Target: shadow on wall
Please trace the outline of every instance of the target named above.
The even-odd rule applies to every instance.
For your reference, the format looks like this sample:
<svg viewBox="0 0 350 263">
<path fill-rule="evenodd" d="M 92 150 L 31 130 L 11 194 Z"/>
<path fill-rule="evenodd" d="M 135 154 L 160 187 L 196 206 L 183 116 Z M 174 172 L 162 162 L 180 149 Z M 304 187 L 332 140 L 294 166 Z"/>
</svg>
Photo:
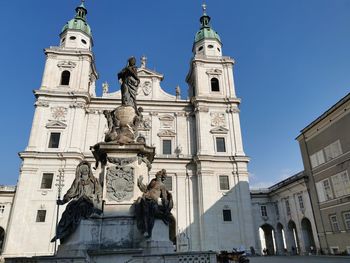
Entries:
<svg viewBox="0 0 350 263">
<path fill-rule="evenodd" d="M 177 229 L 177 251 L 207 251 L 211 250 L 219 252 L 223 250 L 230 251 L 234 248 L 250 251 L 250 247 L 254 247 L 255 241 L 254 235 L 249 187 L 248 183 L 244 181 L 237 182 L 237 178 L 233 179 L 234 186 L 228 190 L 220 190 L 216 189 L 217 181 L 217 177 L 212 175 L 204 177 L 195 175 L 191 177 L 187 176 L 186 191 L 179 193 L 181 197 L 186 199 L 187 206 L 185 215 L 186 219 L 182 217 L 176 219 L 182 221 L 186 220 L 188 227 L 184 229 Z M 190 192 L 195 193 L 199 193 L 194 200 L 189 200 Z M 175 203 L 180 198 L 177 194 Z M 218 201 L 214 202 L 215 198 Z"/>
</svg>

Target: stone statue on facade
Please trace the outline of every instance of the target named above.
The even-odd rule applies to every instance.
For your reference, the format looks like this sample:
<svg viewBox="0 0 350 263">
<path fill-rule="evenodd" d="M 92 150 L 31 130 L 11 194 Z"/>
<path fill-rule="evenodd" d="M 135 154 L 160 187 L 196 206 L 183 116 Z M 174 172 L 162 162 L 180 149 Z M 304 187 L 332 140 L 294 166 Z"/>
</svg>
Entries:
<svg viewBox="0 0 350 263">
<path fill-rule="evenodd" d="M 137 74 L 136 59 L 132 57 L 128 59 L 127 66 L 118 73 L 118 79 L 121 83 L 121 101 L 122 105 L 111 111 L 107 109 L 103 112 L 106 118 L 108 126 L 108 130 L 105 136 L 105 142 L 116 142 L 119 144 L 126 144 L 135 142 L 138 135 L 138 129 L 142 124 L 143 120 L 142 115 L 142 107 L 137 108 L 137 102 L 136 97 L 138 88 L 140 81 Z"/>
<path fill-rule="evenodd" d="M 137 226 L 139 230 L 146 238 L 150 238 L 152 235 L 152 230 L 154 225 L 155 219 L 160 219 L 167 225 L 169 225 L 169 234 L 170 240 L 175 241 L 175 219 L 171 213 L 173 206 L 173 201 L 171 193 L 166 189 L 164 182 L 166 178 L 166 171 L 167 170 L 163 169 L 157 172 L 155 176 L 147 186 L 142 183 L 143 178 L 144 177 L 140 176 L 137 182 L 138 187 L 143 193 L 142 197 L 138 198 L 135 205 L 135 213 L 137 222 Z"/>
<path fill-rule="evenodd" d="M 58 224 L 56 234 L 51 241 L 52 242 L 58 239 L 63 243 L 68 236 L 74 232 L 83 218 L 88 218 L 95 213 L 100 214 L 102 206 L 102 191 L 101 186 L 97 178 L 94 177 L 89 162 L 85 161 L 81 161 L 77 167 L 76 170 L 75 178 L 70 188 L 64 196 L 62 200 L 57 200 L 58 205 L 68 204 Z"/>
<path fill-rule="evenodd" d="M 122 103 L 123 106 L 132 106 L 135 110 L 135 112 L 138 116 L 138 111 L 137 107 L 136 98 L 138 87 L 140 83 L 140 79 L 138 77 L 135 57 L 132 57 L 128 59 L 128 61 L 127 66 L 121 70 L 118 74 L 118 80 L 121 81 L 121 85 Z"/>
</svg>

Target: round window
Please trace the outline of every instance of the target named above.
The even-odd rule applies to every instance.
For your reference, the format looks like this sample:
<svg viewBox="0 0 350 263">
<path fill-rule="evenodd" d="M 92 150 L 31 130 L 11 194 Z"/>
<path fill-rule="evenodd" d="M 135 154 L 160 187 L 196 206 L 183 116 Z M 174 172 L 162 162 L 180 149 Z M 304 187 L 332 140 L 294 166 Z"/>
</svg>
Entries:
<svg viewBox="0 0 350 263">
<path fill-rule="evenodd" d="M 68 39 L 73 40 L 77 39 L 76 38 L 75 36 L 72 36 Z"/>
<path fill-rule="evenodd" d="M 86 40 L 82 39 L 81 41 L 83 44 L 87 44 Z"/>
<path fill-rule="evenodd" d="M 212 45 L 208 45 L 208 48 L 212 49 L 214 46 Z"/>
</svg>

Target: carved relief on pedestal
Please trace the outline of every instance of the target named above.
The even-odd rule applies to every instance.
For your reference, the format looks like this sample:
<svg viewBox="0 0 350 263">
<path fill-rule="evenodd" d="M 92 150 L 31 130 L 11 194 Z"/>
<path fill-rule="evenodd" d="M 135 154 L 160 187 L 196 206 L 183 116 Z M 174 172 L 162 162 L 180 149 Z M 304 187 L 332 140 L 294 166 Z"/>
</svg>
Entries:
<svg viewBox="0 0 350 263">
<path fill-rule="evenodd" d="M 106 178 L 107 184 L 106 183 L 107 191 L 107 197 L 109 201 L 115 201 L 119 202 L 126 201 L 132 199 L 134 192 L 134 168 L 127 166 L 120 166 L 112 165 L 107 168 Z"/>
</svg>

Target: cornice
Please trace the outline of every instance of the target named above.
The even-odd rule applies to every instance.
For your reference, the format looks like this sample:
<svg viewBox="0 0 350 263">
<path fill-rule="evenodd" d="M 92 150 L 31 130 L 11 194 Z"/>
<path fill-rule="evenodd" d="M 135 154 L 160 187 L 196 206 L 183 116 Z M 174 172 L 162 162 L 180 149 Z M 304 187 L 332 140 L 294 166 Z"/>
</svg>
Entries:
<svg viewBox="0 0 350 263">
<path fill-rule="evenodd" d="M 88 50 L 82 49 L 63 48 L 63 47 L 52 46 L 44 49 L 44 53 L 47 55 L 49 54 L 62 55 L 87 56 L 89 56 L 94 62 L 94 56 L 93 52 Z"/>
<path fill-rule="evenodd" d="M 44 151 L 46 152 L 36 151 L 23 151 L 18 153 L 19 157 L 22 159 L 26 158 L 41 159 L 76 159 L 83 160 L 84 158 L 91 157 L 93 158 L 92 154 L 87 156 L 83 154 L 85 153 L 79 152 L 52 152 Z"/>
<path fill-rule="evenodd" d="M 209 97 L 203 96 L 199 97 L 197 96 L 193 96 L 190 100 L 192 104 L 205 103 L 211 104 L 209 103 L 218 104 L 234 104 L 238 105 L 241 103 L 241 99 L 239 98 L 228 98 L 230 97 L 222 98 Z"/>
<path fill-rule="evenodd" d="M 248 163 L 250 160 L 251 159 L 247 156 L 230 156 L 224 155 L 222 156 L 218 155 L 212 156 L 214 155 L 197 155 L 193 158 L 195 162 L 200 162 L 204 161 L 213 162 L 243 162 Z"/>
<path fill-rule="evenodd" d="M 39 98 L 40 96 L 49 97 L 53 97 L 58 98 L 56 97 L 63 98 L 81 98 L 85 100 L 86 102 L 90 102 L 91 98 L 90 94 L 87 92 L 73 91 L 69 91 L 49 90 L 44 90 L 41 89 L 37 90 L 33 90 L 33 92 L 36 98 Z"/>
<path fill-rule="evenodd" d="M 196 55 L 198 56 L 193 57 L 192 62 L 193 63 L 199 62 L 213 64 L 232 64 L 232 66 L 235 62 L 233 58 L 226 56 L 217 57 L 215 56 L 211 57 L 209 56 L 202 56 Z"/>
</svg>

